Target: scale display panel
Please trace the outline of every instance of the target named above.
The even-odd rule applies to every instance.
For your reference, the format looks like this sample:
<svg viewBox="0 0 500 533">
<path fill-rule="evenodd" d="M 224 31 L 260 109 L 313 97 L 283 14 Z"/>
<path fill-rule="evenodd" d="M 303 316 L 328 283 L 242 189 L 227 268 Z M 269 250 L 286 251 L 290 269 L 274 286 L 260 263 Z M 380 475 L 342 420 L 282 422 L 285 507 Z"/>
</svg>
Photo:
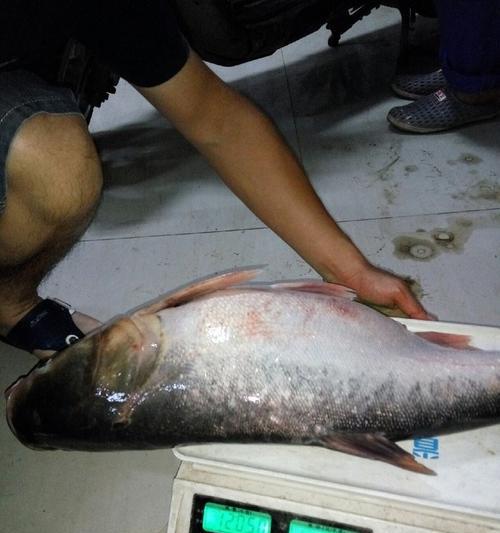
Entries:
<svg viewBox="0 0 500 533">
<path fill-rule="evenodd" d="M 354 525 L 339 523 L 285 512 L 273 509 L 254 506 L 237 502 L 199 495 L 194 495 L 190 528 L 190 533 L 373 533 L 371 529 L 362 528 Z"/>
</svg>

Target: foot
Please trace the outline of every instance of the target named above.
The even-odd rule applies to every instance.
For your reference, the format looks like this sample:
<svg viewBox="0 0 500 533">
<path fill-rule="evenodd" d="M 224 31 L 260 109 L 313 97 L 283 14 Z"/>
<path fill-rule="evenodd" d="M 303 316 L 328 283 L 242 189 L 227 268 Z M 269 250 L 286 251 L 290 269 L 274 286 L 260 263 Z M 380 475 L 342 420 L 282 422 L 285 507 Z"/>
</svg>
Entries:
<svg viewBox="0 0 500 533">
<path fill-rule="evenodd" d="M 468 103 L 459 98 L 449 87 L 445 87 L 408 105 L 395 107 L 390 110 L 387 116 L 388 121 L 396 127 L 404 131 L 420 133 L 429 133 L 449 130 L 470 123 L 487 120 L 495 117 L 500 114 L 500 105 L 496 103 Z"/>
<path fill-rule="evenodd" d="M 447 82 L 441 69 L 425 74 L 397 74 L 390 86 L 396 94 L 403 98 L 411 100 L 416 100 L 424 96 L 431 94 L 440 89 L 447 86 Z"/>
<path fill-rule="evenodd" d="M 38 300 L 34 306 L 18 318 L 17 322 L 6 334 L 3 340 L 8 343 L 32 353 L 41 359 L 47 358 L 75 342 L 100 325 L 99 321 L 87 315 L 75 311 L 67 304 L 56 299 Z"/>
</svg>

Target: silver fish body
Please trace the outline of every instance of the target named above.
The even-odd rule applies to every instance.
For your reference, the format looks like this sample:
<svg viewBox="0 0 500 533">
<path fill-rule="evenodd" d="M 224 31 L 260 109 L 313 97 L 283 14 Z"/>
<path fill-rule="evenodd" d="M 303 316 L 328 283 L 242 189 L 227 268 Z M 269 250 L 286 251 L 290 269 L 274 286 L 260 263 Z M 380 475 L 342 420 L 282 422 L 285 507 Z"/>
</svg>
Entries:
<svg viewBox="0 0 500 533">
<path fill-rule="evenodd" d="M 219 288 L 216 281 L 211 292 L 196 294 L 172 305 L 150 307 L 119 319 L 35 369 L 8 391 L 8 416 L 11 427 L 23 443 L 33 447 L 93 450 L 157 448 L 196 442 L 264 442 L 313 444 L 389 462 L 411 470 L 430 473 L 392 441 L 415 435 L 432 435 L 495 423 L 500 420 L 500 352 L 486 352 L 438 346 L 410 332 L 396 322 L 353 300 L 326 284 L 288 285 L 266 288 Z"/>
</svg>

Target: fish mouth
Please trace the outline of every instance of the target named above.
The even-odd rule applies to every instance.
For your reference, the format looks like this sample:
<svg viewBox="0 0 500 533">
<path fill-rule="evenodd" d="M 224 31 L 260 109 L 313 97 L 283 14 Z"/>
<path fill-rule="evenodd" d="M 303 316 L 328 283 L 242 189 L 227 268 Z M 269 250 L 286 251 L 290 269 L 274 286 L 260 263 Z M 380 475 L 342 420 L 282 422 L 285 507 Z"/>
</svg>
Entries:
<svg viewBox="0 0 500 533">
<path fill-rule="evenodd" d="M 6 401 L 6 409 L 7 419 L 9 420 L 11 416 L 13 407 L 12 406 L 18 396 L 22 395 L 25 390 L 29 389 L 34 380 L 36 380 L 39 375 L 47 372 L 53 365 L 56 358 L 62 355 L 65 351 L 74 347 L 78 343 L 75 343 L 64 350 L 63 350 L 54 354 L 50 357 L 39 360 L 29 371 L 28 373 L 20 376 L 9 386 L 4 390 L 4 397 Z M 79 342 L 83 342 L 85 338 L 78 341 Z"/>
<path fill-rule="evenodd" d="M 28 373 L 20 376 L 9 386 L 4 390 L 4 397 L 8 406 L 15 395 L 20 394 L 21 390 L 29 387 L 38 376 L 49 373 L 56 367 L 69 357 L 74 358 L 81 358 L 88 355 L 93 351 L 95 343 L 95 338 L 106 328 L 107 323 L 90 332 L 81 339 L 62 350 L 48 357 L 41 359 L 30 369 Z"/>
<path fill-rule="evenodd" d="M 16 398 L 23 395 L 24 392 L 32 381 L 32 374 L 38 366 L 38 364 L 26 375 L 21 376 L 4 391 L 4 396 L 6 403 L 6 418 L 9 426 L 13 434 L 17 435 L 17 432 L 12 421 L 13 420 L 16 402 Z"/>
<path fill-rule="evenodd" d="M 17 427 L 17 421 L 25 412 L 26 406 L 36 407 L 36 392 L 33 393 L 39 386 L 51 381 L 54 376 L 61 376 L 68 364 L 78 365 L 82 363 L 92 352 L 96 342 L 94 337 L 95 331 L 80 340 L 48 358 L 38 361 L 27 374 L 21 376 L 4 391 L 4 395 L 6 402 L 6 416 L 8 424 L 12 432 L 23 442 L 23 439 Z M 64 393 L 61 390 L 61 397 Z"/>
</svg>

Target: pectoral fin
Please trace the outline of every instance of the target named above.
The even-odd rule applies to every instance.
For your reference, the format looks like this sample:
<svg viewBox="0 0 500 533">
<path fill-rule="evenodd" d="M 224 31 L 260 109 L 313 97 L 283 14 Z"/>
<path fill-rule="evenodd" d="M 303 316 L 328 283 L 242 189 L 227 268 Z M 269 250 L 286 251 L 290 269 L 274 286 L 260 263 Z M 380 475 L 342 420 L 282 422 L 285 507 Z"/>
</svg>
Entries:
<svg viewBox="0 0 500 533">
<path fill-rule="evenodd" d="M 471 339 L 469 335 L 456 334 L 433 331 L 422 331 L 417 333 L 415 334 L 423 338 L 432 343 L 447 347 L 458 349 L 474 349 L 470 343 Z"/>
<path fill-rule="evenodd" d="M 381 434 L 339 434 L 341 433 L 322 437 L 319 442 L 321 445 L 329 449 L 361 457 L 382 461 L 413 472 L 430 475 L 437 475 L 434 471 L 417 462 L 412 455 Z"/>
</svg>

